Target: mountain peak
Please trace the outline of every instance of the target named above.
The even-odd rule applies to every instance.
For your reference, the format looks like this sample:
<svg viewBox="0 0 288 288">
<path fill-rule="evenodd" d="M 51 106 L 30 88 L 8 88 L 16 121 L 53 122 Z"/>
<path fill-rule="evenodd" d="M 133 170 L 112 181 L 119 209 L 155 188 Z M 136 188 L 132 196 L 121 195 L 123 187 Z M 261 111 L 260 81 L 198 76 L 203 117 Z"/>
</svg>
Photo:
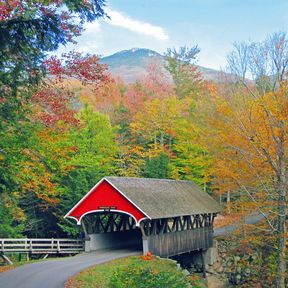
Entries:
<svg viewBox="0 0 288 288">
<path fill-rule="evenodd" d="M 109 56 L 104 57 L 101 59 L 105 59 L 118 56 L 124 56 L 126 57 L 130 55 L 134 55 L 132 56 L 135 57 L 135 55 L 140 55 L 143 57 L 159 56 L 161 57 L 162 55 L 157 52 L 146 48 L 141 48 L 136 47 L 126 50 L 122 50 L 113 54 Z"/>
<path fill-rule="evenodd" d="M 164 66 L 165 62 L 164 56 L 157 52 L 146 48 L 139 48 L 135 47 L 130 49 L 117 52 L 114 54 L 101 58 L 100 63 L 107 64 L 110 71 L 114 76 L 120 76 L 125 82 L 129 83 L 134 82 L 141 77 L 147 73 L 146 69 L 149 63 L 153 60 L 159 61 L 159 63 L 163 63 L 163 71 L 165 72 Z M 216 70 L 198 66 L 199 71 L 203 74 L 204 79 L 218 82 L 218 79 L 222 72 Z"/>
</svg>

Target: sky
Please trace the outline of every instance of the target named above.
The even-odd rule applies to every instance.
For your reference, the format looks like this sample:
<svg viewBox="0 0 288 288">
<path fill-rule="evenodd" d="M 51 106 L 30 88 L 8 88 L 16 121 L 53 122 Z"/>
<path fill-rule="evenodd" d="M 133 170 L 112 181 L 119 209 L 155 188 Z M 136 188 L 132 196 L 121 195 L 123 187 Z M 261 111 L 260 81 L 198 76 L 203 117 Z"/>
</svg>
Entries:
<svg viewBox="0 0 288 288">
<path fill-rule="evenodd" d="M 288 0 L 106 0 L 106 11 L 111 19 L 101 19 L 85 25 L 85 32 L 77 39 L 78 45 L 69 45 L 60 49 L 59 54 L 73 49 L 79 51 L 103 56 L 107 56 L 119 51 L 134 48 L 147 48 L 163 54 L 168 48 L 184 46 L 192 47 L 197 44 L 201 50 L 198 57 L 198 64 L 205 67 L 217 69 L 225 69 L 227 52 L 231 51 L 235 42 L 248 41 L 262 41 L 270 34 L 280 31 L 288 31 Z"/>
</svg>

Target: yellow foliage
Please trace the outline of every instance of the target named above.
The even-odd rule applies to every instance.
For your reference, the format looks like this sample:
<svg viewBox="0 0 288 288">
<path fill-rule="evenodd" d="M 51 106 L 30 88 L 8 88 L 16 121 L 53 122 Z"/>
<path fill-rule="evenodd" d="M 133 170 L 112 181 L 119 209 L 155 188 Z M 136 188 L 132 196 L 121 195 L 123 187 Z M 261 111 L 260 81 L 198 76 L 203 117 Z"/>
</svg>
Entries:
<svg viewBox="0 0 288 288">
<path fill-rule="evenodd" d="M 211 174 L 215 175 L 214 186 L 221 193 L 234 192 L 238 195 L 247 195 L 242 200 L 242 209 L 247 211 L 256 210 L 260 208 L 264 211 L 277 205 L 276 201 L 272 201 L 273 197 L 276 197 L 275 182 L 280 157 L 288 158 L 287 126 L 288 122 L 288 91 L 287 83 L 283 83 L 277 91 L 268 93 L 266 95 L 254 97 L 248 93 L 235 94 L 214 98 L 210 105 L 214 106 L 214 115 L 208 120 L 209 128 L 209 132 L 206 138 L 207 144 L 207 149 L 213 154 L 213 164 L 211 170 Z M 283 145 L 285 155 L 280 155 L 279 145 Z"/>
<path fill-rule="evenodd" d="M 12 215 L 14 220 L 19 221 L 24 221 L 26 220 L 26 216 L 24 212 L 21 208 L 18 207 L 14 207 L 12 210 Z"/>
</svg>

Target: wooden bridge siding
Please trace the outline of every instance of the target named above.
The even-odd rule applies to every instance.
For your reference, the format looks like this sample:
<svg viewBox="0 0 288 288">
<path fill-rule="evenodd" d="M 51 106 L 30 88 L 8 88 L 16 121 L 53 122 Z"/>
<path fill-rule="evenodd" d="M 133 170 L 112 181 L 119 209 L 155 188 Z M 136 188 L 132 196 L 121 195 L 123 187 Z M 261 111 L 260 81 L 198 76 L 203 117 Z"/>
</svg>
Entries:
<svg viewBox="0 0 288 288">
<path fill-rule="evenodd" d="M 147 236 L 148 246 L 149 251 L 156 255 L 163 257 L 168 257 L 201 249 L 207 249 L 213 245 L 213 227 L 204 227 L 202 228 L 196 228 L 192 230 L 176 231 L 178 232 L 160 234 L 156 235 Z"/>
</svg>

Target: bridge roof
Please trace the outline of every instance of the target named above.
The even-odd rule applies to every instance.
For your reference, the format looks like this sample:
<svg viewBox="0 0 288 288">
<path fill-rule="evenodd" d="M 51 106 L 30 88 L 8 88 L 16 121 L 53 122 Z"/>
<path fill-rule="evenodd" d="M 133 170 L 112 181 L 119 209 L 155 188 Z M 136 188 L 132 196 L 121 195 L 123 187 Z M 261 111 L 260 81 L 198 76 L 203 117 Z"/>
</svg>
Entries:
<svg viewBox="0 0 288 288">
<path fill-rule="evenodd" d="M 191 181 L 175 180 L 162 179 L 144 178 L 111 177 L 110 177 L 106 177 L 105 179 L 124 194 L 128 198 L 134 203 L 152 219 L 166 218 L 207 213 L 216 213 L 221 211 L 221 207 L 211 196 L 204 192 L 201 188 Z"/>
<path fill-rule="evenodd" d="M 144 219 L 149 219 L 170 218 L 180 216 L 184 216 L 207 213 L 215 213 L 220 212 L 221 208 L 219 204 L 209 195 L 200 189 L 197 185 L 190 181 L 181 181 L 162 179 L 140 178 L 114 177 L 105 177 L 92 188 L 64 217 L 74 218 L 79 225 L 82 218 L 89 213 L 107 211 L 125 213 L 131 216 L 135 219 L 137 226 Z"/>
</svg>

